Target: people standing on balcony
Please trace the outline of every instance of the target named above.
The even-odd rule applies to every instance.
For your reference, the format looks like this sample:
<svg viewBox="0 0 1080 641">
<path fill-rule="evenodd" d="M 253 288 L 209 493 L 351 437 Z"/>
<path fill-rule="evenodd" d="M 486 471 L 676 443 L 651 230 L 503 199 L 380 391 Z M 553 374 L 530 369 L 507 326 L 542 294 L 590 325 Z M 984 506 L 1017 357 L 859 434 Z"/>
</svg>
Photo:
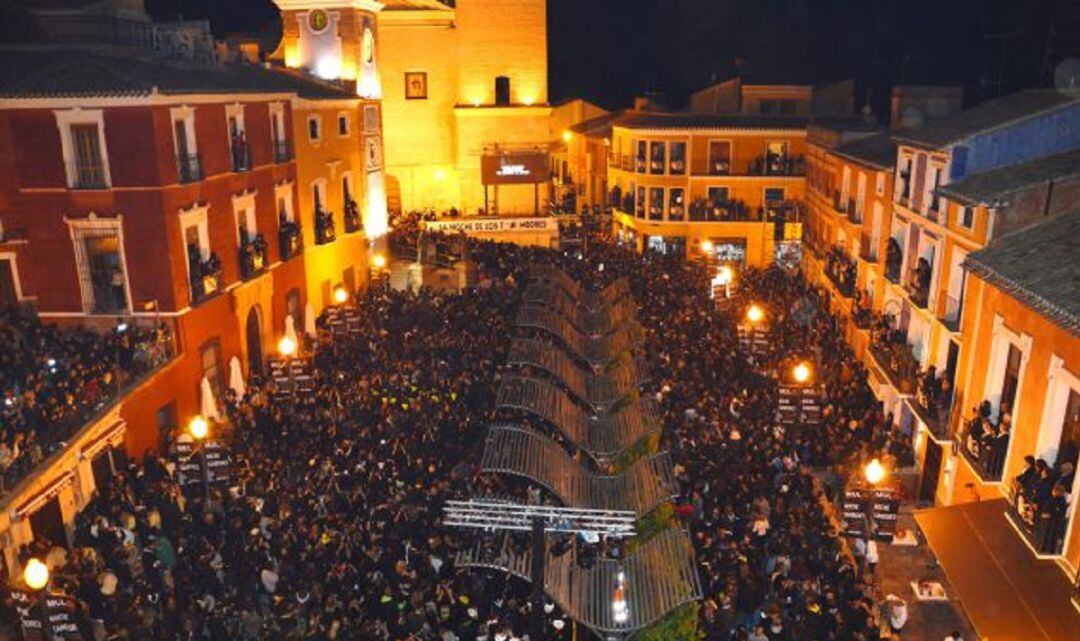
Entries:
<svg viewBox="0 0 1080 641">
<path fill-rule="evenodd" d="M 894 237 L 890 237 L 887 244 L 886 251 L 886 269 L 890 279 L 897 280 L 901 272 L 903 257 L 902 249 L 898 240 Z"/>
</svg>

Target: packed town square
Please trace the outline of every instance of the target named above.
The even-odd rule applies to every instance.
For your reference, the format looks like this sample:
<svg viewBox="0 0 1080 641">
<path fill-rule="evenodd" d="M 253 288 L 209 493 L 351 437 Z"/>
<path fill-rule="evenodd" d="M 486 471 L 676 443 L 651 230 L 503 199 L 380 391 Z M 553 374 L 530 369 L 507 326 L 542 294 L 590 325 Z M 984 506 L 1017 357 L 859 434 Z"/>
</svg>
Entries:
<svg viewBox="0 0 1080 641">
<path fill-rule="evenodd" d="M 44 558 L 53 578 L 78 598 L 80 623 L 94 638 L 171 639 L 516 639 L 529 632 L 528 587 L 515 578 L 455 568 L 454 557 L 478 535 L 441 526 L 441 507 L 448 499 L 509 494 L 514 490 L 478 467 L 487 425 L 496 417 L 495 389 L 511 372 L 505 363 L 516 309 L 537 268 L 548 264 L 595 288 L 626 277 L 647 338 L 642 351 L 654 376 L 639 392 L 656 399 L 663 427 L 660 446 L 673 452 L 680 497 L 655 509 L 667 515 L 666 526 L 690 531 L 706 598 L 694 611 L 708 639 L 879 639 L 894 610 L 877 596 L 865 556 L 856 558 L 823 507 L 811 469 L 848 469 L 876 457 L 892 462 L 906 440 L 874 406 L 862 368 L 853 364 L 815 290 L 794 273 L 777 268 L 747 272 L 732 306 L 720 311 L 712 301 L 706 267 L 653 255 L 640 256 L 596 236 L 584 257 L 505 244 L 470 243 L 466 250 L 480 270 L 477 286 L 447 294 L 370 287 L 356 299 L 360 331 L 313 347 L 315 386 L 301 398 L 277 395 L 273 382 L 250 378 L 241 397 L 231 389 L 220 401 L 220 419 L 209 428 L 228 445 L 235 474 L 229 485 L 191 494 L 181 486 L 176 463 L 163 454 L 127 463 L 78 518 L 73 546 L 40 538 L 20 551 L 20 563 Z M 822 423 L 812 429 L 780 427 L 777 419 L 776 368 L 792 354 L 811 363 L 826 387 Z M 770 350 L 751 364 L 739 346 L 735 325 L 750 301 L 762 306 L 772 321 Z M 55 354 L 69 338 L 63 333 L 14 315 L 41 337 L 35 349 Z M 570 638 L 570 627 L 557 608 L 550 608 L 551 638 Z M 51 436 L 34 429 L 33 408 L 15 409 L 28 439 Z M 7 397 L 36 398 L 24 378 L 8 382 Z M 91 352 L 64 356 L 88 367 L 95 361 Z M 616 558 L 626 550 L 595 543 Z M 25 360 L 38 360 L 28 346 Z"/>
<path fill-rule="evenodd" d="M 1077 641 L 1080 637 L 1080 252 L 1080 10 L 1074 0 L 910 0 L 905 3 L 762 0 L 0 0 L 0 641 Z"/>
</svg>

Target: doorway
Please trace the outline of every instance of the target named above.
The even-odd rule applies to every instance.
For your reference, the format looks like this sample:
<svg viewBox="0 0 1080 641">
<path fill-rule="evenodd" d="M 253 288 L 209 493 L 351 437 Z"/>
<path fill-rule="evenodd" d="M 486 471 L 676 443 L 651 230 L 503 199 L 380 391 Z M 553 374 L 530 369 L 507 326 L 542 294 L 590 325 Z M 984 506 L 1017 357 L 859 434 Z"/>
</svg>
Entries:
<svg viewBox="0 0 1080 641">
<path fill-rule="evenodd" d="M 38 510 L 29 517 L 33 536 L 36 541 L 46 541 L 54 545 L 68 547 L 67 536 L 58 496 L 48 501 Z"/>
<path fill-rule="evenodd" d="M 249 375 L 260 375 L 263 370 L 263 355 L 261 335 L 261 321 L 258 306 L 253 306 L 249 312 L 246 323 L 246 338 L 248 361 L 248 367 Z"/>
<path fill-rule="evenodd" d="M 933 504 L 935 499 L 943 456 L 943 447 L 932 439 L 926 438 L 926 452 L 920 482 L 918 498 L 922 502 Z"/>
<path fill-rule="evenodd" d="M 14 276 L 13 263 L 10 259 L 2 259 L 0 262 L 0 308 L 4 308 L 18 304 L 18 298 Z"/>
</svg>

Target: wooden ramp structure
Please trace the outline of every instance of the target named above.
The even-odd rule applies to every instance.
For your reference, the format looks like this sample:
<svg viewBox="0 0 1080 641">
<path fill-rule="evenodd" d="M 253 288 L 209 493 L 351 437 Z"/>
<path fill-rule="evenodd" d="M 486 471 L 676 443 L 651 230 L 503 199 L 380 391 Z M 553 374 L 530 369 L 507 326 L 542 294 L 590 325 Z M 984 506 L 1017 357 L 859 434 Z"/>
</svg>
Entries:
<svg viewBox="0 0 1080 641">
<path fill-rule="evenodd" d="M 610 459 L 634 445 L 644 437 L 660 431 L 660 423 L 653 399 L 644 397 L 628 401 L 615 412 L 603 414 L 592 414 L 587 411 L 556 385 L 543 379 L 511 375 L 504 378 L 497 392 L 496 403 L 497 408 L 516 410 L 531 414 L 550 424 L 570 441 L 590 455 L 595 460 Z"/>
<path fill-rule="evenodd" d="M 614 368 L 606 372 L 595 373 L 582 367 L 565 352 L 554 345 L 531 339 L 515 338 L 511 343 L 507 364 L 513 367 L 529 367 L 544 371 L 559 381 L 582 403 L 588 404 L 596 411 L 602 411 L 625 400 L 638 391 L 638 386 L 644 382 L 636 370 L 637 364 L 631 361 L 628 367 Z"/>
<path fill-rule="evenodd" d="M 669 529 L 649 540 L 623 560 L 601 559 L 588 568 L 580 566 L 575 548 L 558 557 L 548 552 L 545 560 L 544 591 L 568 616 L 601 635 L 627 635 L 652 625 L 683 604 L 702 599 L 702 589 L 695 565 L 692 544 L 686 533 L 678 529 Z M 516 546 L 511 535 L 500 535 L 493 540 L 479 543 L 458 553 L 455 558 L 456 568 L 484 568 L 507 573 L 529 582 L 533 552 L 526 546 Z M 615 609 L 613 596 L 621 574 L 624 578 L 623 588 L 626 605 L 625 616 L 619 616 Z"/>
<path fill-rule="evenodd" d="M 641 518 L 658 505 L 675 497 L 678 491 L 670 455 L 666 452 L 638 459 L 623 472 L 615 475 L 601 475 L 590 473 L 571 457 L 561 445 L 545 435 L 527 428 L 508 425 L 490 426 L 481 462 L 481 471 L 488 473 L 501 473 L 523 476 L 548 489 L 569 507 L 611 510 L 633 511 Z"/>
</svg>

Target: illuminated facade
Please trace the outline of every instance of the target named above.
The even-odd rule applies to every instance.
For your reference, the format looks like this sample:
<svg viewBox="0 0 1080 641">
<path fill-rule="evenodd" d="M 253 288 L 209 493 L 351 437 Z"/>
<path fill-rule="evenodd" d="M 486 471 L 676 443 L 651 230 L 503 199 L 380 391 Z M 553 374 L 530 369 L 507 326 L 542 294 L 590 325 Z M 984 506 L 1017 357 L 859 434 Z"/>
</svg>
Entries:
<svg viewBox="0 0 1080 641">
<path fill-rule="evenodd" d="M 779 247 L 798 245 L 798 226 L 801 216 L 805 185 L 806 117 L 674 114 L 631 111 L 612 121 L 608 163 L 609 202 L 614 209 L 615 234 L 623 241 L 631 243 L 639 250 L 649 249 L 700 257 L 703 247 L 712 249 L 716 260 L 755 267 L 772 263 Z"/>
<path fill-rule="evenodd" d="M 377 14 L 383 4 L 369 0 L 276 0 L 281 12 L 283 37 L 278 49 L 269 57 L 291 69 L 298 69 L 325 80 L 344 83 L 360 99 L 323 114 L 305 114 L 305 121 L 299 124 L 300 139 L 312 141 L 312 165 L 300 167 L 312 181 L 328 166 L 330 176 L 321 176 L 334 185 L 330 190 L 341 192 L 342 174 L 362 212 L 364 231 L 369 238 L 380 238 L 387 230 L 387 210 L 383 153 L 380 71 Z M 363 153 L 362 168 L 350 166 L 356 159 L 342 151 L 355 149 L 359 145 Z M 313 119 L 324 124 L 327 136 L 312 135 Z M 342 117 L 351 122 L 352 131 L 338 131 Z"/>
<path fill-rule="evenodd" d="M 290 319 L 301 332 L 309 309 L 316 315 L 329 303 L 334 286 L 362 288 L 368 279 L 369 229 L 385 229 L 385 208 L 373 207 L 369 178 L 381 165 L 371 165 L 368 140 L 378 137 L 377 102 L 361 99 L 343 87 L 293 73 L 250 66 L 175 67 L 156 59 L 123 58 L 109 51 L 30 47 L 9 49 L 1 62 L 0 132 L 8 142 L 0 152 L 0 288 L 6 303 L 31 304 L 45 321 L 112 330 L 119 325 L 165 325 L 173 339 L 174 358 L 119 399 L 111 411 L 76 434 L 66 449 L 1 499 L 0 537 L 14 546 L 33 539 L 34 515 L 46 507 L 68 523 L 93 494 L 102 458 L 116 448 L 140 456 L 159 447 L 160 436 L 200 411 L 200 384 L 205 376 L 220 397 L 228 381 L 230 361 L 236 358 L 245 376 L 262 370 Z M 123 77 L 94 73 L 124 64 Z"/>
<path fill-rule="evenodd" d="M 467 213 L 522 214 L 545 208 L 548 199 L 546 171 L 529 182 L 490 182 L 482 173 L 482 157 L 494 158 L 502 151 L 543 159 L 547 167 L 550 108 L 547 104 L 547 63 L 546 2 L 542 0 L 458 0 L 454 9 L 434 0 L 388 0 L 378 15 L 380 51 L 379 69 L 382 76 L 388 200 L 392 206 L 405 210 L 457 208 Z"/>
<path fill-rule="evenodd" d="M 914 491 L 918 500 L 943 505 L 1006 497 L 1011 525 L 1038 557 L 1057 560 L 1074 572 L 1080 563 L 1080 528 L 1076 527 L 1076 484 L 1068 494 L 1073 498 L 1052 528 L 1044 521 L 1025 522 L 1013 483 L 1029 455 L 1060 467 L 1063 454 L 1080 439 L 1080 351 L 1075 307 L 1075 263 L 1076 203 L 1080 195 L 1080 100 L 1049 90 L 1024 91 L 951 114 L 960 101 L 950 94 L 938 101 L 930 88 L 917 88 L 919 102 L 940 108 L 933 118 L 906 107 L 901 90 L 894 94 L 894 121 L 917 123 L 891 132 L 811 130 L 805 272 L 809 280 L 824 289 L 853 349 L 868 367 L 871 387 L 902 433 L 910 433 L 916 462 Z M 971 436 L 975 408 L 985 402 L 991 424 L 1005 427 L 992 439 Z M 936 381 L 929 387 L 927 375 L 932 369 Z"/>
</svg>

